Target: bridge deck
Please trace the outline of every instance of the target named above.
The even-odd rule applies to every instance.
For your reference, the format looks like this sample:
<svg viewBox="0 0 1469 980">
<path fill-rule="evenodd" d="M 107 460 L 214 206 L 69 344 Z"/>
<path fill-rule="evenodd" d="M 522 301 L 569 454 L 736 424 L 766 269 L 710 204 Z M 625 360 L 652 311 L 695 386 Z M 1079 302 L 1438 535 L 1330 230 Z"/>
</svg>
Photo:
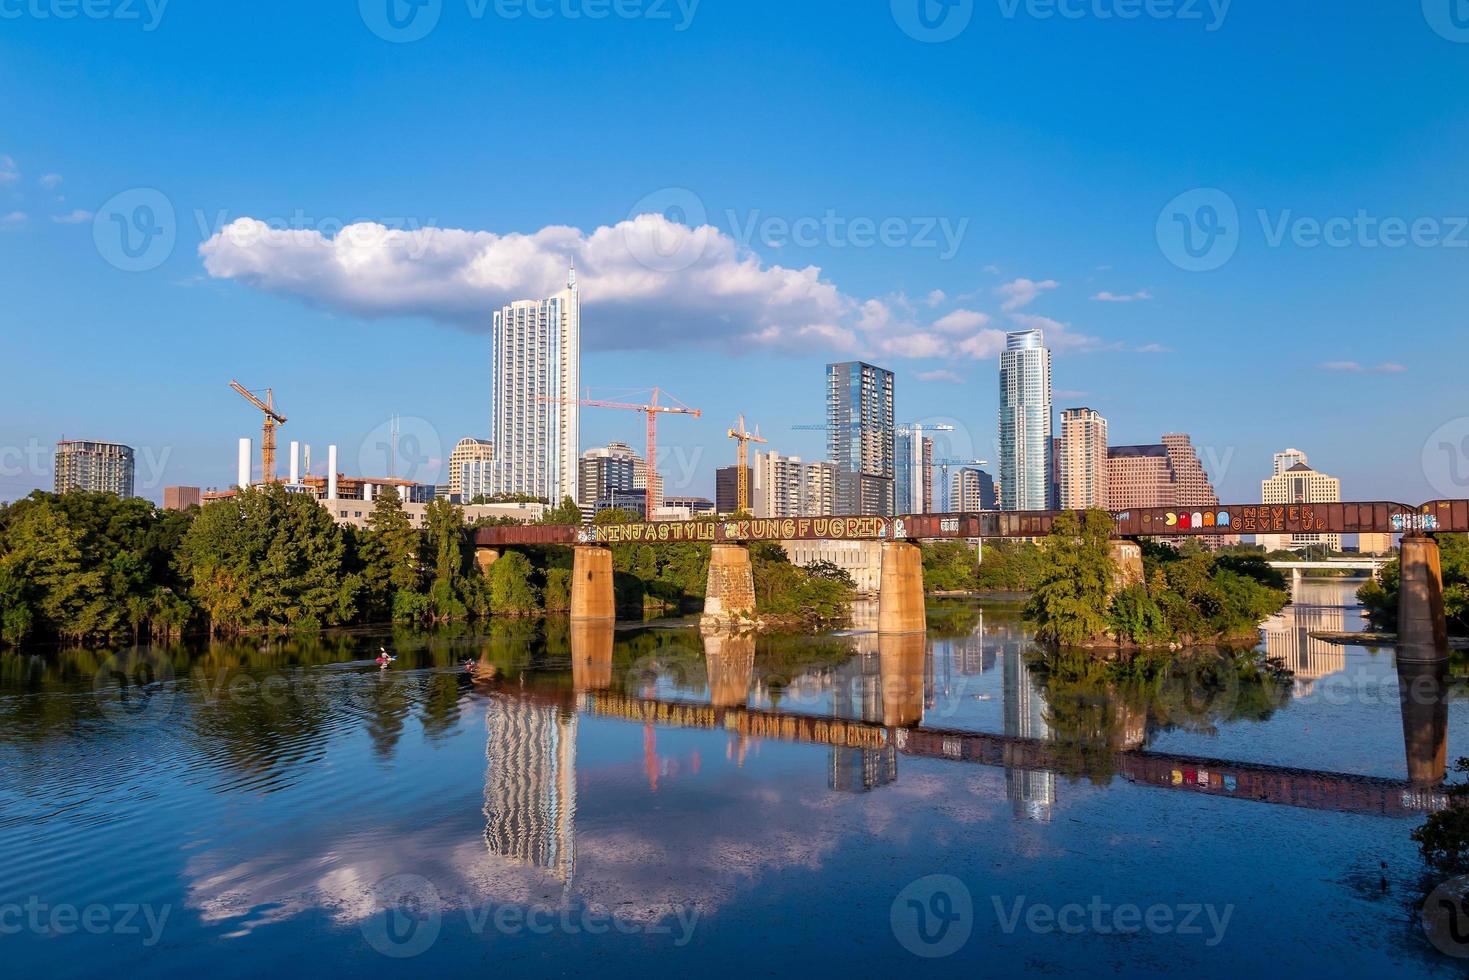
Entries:
<svg viewBox="0 0 1469 980">
<path fill-rule="evenodd" d="M 770 540 L 892 540 L 1044 537 L 1062 511 L 990 512 L 882 517 L 834 517 L 640 522 L 589 527 L 570 525 L 530 525 L 481 528 L 475 534 L 479 547 L 637 543 L 662 544 L 680 542 L 745 542 Z M 1114 512 L 1113 517 L 1116 537 L 1177 537 L 1254 534 L 1334 534 L 1429 532 L 1469 532 L 1469 500 L 1443 500 L 1415 507 L 1391 502 L 1359 502 L 1307 505 L 1229 505 L 1198 512 L 1161 508 Z"/>
</svg>

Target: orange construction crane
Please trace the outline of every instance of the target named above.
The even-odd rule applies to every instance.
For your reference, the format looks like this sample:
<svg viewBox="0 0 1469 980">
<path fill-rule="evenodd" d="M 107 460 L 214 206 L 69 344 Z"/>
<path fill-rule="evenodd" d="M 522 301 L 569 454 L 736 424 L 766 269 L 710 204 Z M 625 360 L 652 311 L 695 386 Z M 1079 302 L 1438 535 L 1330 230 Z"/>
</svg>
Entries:
<svg viewBox="0 0 1469 980">
<path fill-rule="evenodd" d="M 750 443 L 765 444 L 769 441 L 759 436 L 758 425 L 754 434 L 746 430 L 745 417 L 741 414 L 738 421 L 738 429 L 728 429 L 728 438 L 738 441 L 737 498 L 737 509 L 741 512 L 749 512 L 749 488 L 748 447 Z"/>
<path fill-rule="evenodd" d="M 659 397 L 665 394 L 655 387 L 647 404 L 635 404 L 601 400 L 542 397 L 537 401 L 559 404 L 576 404 L 581 406 L 641 412 L 647 416 L 645 520 L 652 520 L 655 512 L 657 461 L 657 419 L 660 414 L 673 414 L 688 415 L 697 418 L 702 416 L 702 411 L 680 405 L 658 405 Z"/>
<path fill-rule="evenodd" d="M 275 482 L 275 458 L 276 450 L 275 429 L 277 425 L 284 425 L 287 421 L 286 417 L 276 412 L 273 406 L 273 391 L 269 388 L 265 389 L 265 397 L 263 401 L 236 381 L 231 381 L 229 386 L 264 413 L 261 448 L 262 470 L 262 482 L 267 484 Z"/>
</svg>

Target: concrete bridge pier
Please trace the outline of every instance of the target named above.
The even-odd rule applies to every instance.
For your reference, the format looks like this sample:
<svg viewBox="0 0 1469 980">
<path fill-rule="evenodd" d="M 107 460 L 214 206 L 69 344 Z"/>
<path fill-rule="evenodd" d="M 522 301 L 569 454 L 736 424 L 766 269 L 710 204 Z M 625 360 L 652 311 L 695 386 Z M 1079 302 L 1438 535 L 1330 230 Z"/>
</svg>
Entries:
<svg viewBox="0 0 1469 980">
<path fill-rule="evenodd" d="M 742 708 L 747 705 L 754 667 L 756 640 L 754 632 L 739 633 L 725 630 L 711 629 L 703 631 L 708 681 L 712 706 L 719 708 Z"/>
<path fill-rule="evenodd" d="M 1402 538 L 1397 657 L 1398 662 L 1435 662 L 1448 660 L 1449 650 L 1443 593 L 1440 551 L 1436 539 L 1421 535 L 1406 535 Z"/>
<path fill-rule="evenodd" d="M 712 545 L 710 563 L 707 580 L 704 621 L 714 623 L 752 619 L 756 613 L 756 601 L 752 565 L 748 546 L 736 543 L 717 543 Z"/>
<path fill-rule="evenodd" d="M 1110 541 L 1110 553 L 1116 568 L 1113 585 L 1114 594 L 1136 585 L 1145 584 L 1145 576 L 1141 546 L 1135 541 L 1128 538 Z"/>
<path fill-rule="evenodd" d="M 881 579 L 879 589 L 878 634 L 922 633 L 926 631 L 926 620 L 921 549 L 917 544 L 904 541 L 884 541 L 881 547 Z"/>
<path fill-rule="evenodd" d="M 1397 668 L 1408 777 L 1413 785 L 1421 787 L 1437 786 L 1446 780 L 1446 745 L 1448 725 L 1448 661 L 1404 661 L 1400 657 Z"/>
<path fill-rule="evenodd" d="M 923 718 L 925 687 L 925 660 L 927 653 L 927 636 L 923 633 L 910 632 L 899 634 L 880 634 L 878 640 L 883 724 L 888 727 L 909 727 L 921 724 Z"/>
<path fill-rule="evenodd" d="M 611 687 L 615 623 L 609 620 L 584 619 L 571 622 L 569 636 L 574 690 L 578 693 L 601 690 Z"/>
<path fill-rule="evenodd" d="M 475 554 L 476 563 L 482 575 L 488 576 L 492 565 L 502 556 L 501 549 L 489 547 L 477 547 Z"/>
<path fill-rule="evenodd" d="M 614 577 L 611 550 L 597 545 L 577 545 L 574 550 L 574 562 L 571 587 L 571 606 L 570 617 L 572 621 L 615 621 Z"/>
</svg>

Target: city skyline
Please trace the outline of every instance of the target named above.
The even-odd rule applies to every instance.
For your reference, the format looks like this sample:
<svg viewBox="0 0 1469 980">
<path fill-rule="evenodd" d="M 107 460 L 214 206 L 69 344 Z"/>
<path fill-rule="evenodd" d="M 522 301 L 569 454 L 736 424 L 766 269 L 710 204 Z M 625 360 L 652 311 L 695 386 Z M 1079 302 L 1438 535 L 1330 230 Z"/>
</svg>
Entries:
<svg viewBox="0 0 1469 980">
<path fill-rule="evenodd" d="M 1271 112 L 1238 80 L 1202 78 L 1189 94 L 1151 83 L 1161 65 L 1183 56 L 1173 25 L 1000 22 L 990 13 L 947 44 L 916 44 L 883 9 L 860 15 L 817 2 L 789 12 L 703 10 L 685 32 L 613 20 L 540 36 L 531 22 L 445 23 L 415 44 L 389 44 L 349 14 L 297 10 L 292 32 L 268 31 L 244 13 L 173 10 L 154 33 L 96 21 L 9 23 L 3 79 L 34 96 L 0 108 L 0 257 L 8 267 L 7 354 L 37 366 L 68 364 L 76 396 L 58 403 L 41 369 L 16 379 L 0 433 L 0 498 L 50 486 L 51 447 L 62 437 L 117 441 L 136 448 L 139 492 L 157 500 L 167 484 L 227 486 L 236 438 L 259 428 L 221 386 L 230 377 L 275 390 L 291 420 L 282 437 L 342 446 L 346 468 L 377 457 L 378 430 L 396 413 L 428 461 L 443 460 L 461 437 L 488 437 L 480 387 L 493 309 L 555 290 L 567 259 L 578 259 L 588 306 L 584 382 L 607 388 L 667 387 L 709 416 L 669 434 L 668 491 L 712 495 L 714 468 L 733 461 L 721 429 L 742 411 L 771 434 L 820 419 L 821 405 L 800 394 L 825 362 L 866 357 L 896 371 L 902 419 L 955 423 L 955 454 L 994 459 L 995 335 L 1040 323 L 1056 346 L 1056 408 L 1086 403 L 1111 420 L 1114 441 L 1140 444 L 1167 428 L 1191 432 L 1222 499 L 1250 500 L 1280 445 L 1304 444 L 1355 498 L 1416 500 L 1443 496 L 1454 471 L 1433 461 L 1439 427 L 1462 419 L 1453 367 L 1467 351 L 1460 249 L 1311 245 L 1297 223 L 1345 218 L 1364 235 L 1387 219 L 1446 221 L 1464 210 L 1453 180 L 1464 143 L 1451 83 L 1432 87 L 1328 71 L 1342 57 L 1392 58 L 1451 80 L 1457 52 L 1415 12 L 1360 10 L 1324 26 L 1301 11 L 1232 10 L 1228 30 L 1192 39 L 1273 67 Z M 1193 272 L 1172 261 L 1155 234 L 1160 217 L 1181 194 L 1218 187 L 1238 209 L 1244 240 L 1221 268 Z M 741 77 L 752 53 L 833 28 L 840 36 L 822 72 L 808 78 L 794 58 L 773 68 L 775 90 L 791 95 L 789 117 L 759 102 L 729 107 L 717 122 L 694 108 Z M 412 235 L 404 263 L 364 264 L 376 285 L 330 276 L 332 257 L 294 250 L 295 238 L 338 241 L 344 227 L 374 222 Z M 583 180 L 585 163 L 509 144 L 503 134 L 559 116 L 597 150 L 597 181 Z M 249 107 L 220 115 L 199 94 L 227 80 L 266 102 L 290 97 L 297 154 L 276 153 L 277 132 Z M 162 251 L 131 260 L 105 243 L 115 215 L 127 226 L 148 192 L 165 230 Z M 653 85 L 616 101 L 591 80 L 611 69 L 642 73 L 647 50 L 687 81 L 676 97 Z M 1367 455 L 1340 416 L 1346 403 L 1372 403 L 1377 428 L 1398 434 Z M 582 446 L 637 440 L 636 420 L 585 412 Z M 112 80 L 104 102 L 66 69 L 68 45 L 80 42 Z M 1056 66 L 1038 90 L 991 98 L 1018 63 Z M 1261 37 L 1310 29 L 1320 48 L 1283 62 Z M 806 460 L 824 456 L 822 436 L 793 433 L 779 448 Z M 893 166 L 896 146 L 929 162 L 921 187 Z M 1380 323 L 1409 323 L 1430 345 L 1381 340 Z M 738 164 L 759 141 L 781 144 L 783 155 L 755 169 Z M 564 68 L 533 91 L 518 81 L 547 57 Z M 916 78 L 900 85 L 867 76 L 873 56 Z M 231 55 L 237 45 L 272 51 L 292 72 Z M 930 128 L 919 103 L 960 124 Z M 681 220 L 710 231 L 662 239 Z M 1315 112 L 1328 92 L 1352 113 Z M 462 81 L 450 89 L 427 79 L 432 67 Z M 1288 388 L 1297 402 L 1287 414 L 1271 396 Z M 283 263 L 303 284 L 294 293 L 280 277 Z"/>
</svg>

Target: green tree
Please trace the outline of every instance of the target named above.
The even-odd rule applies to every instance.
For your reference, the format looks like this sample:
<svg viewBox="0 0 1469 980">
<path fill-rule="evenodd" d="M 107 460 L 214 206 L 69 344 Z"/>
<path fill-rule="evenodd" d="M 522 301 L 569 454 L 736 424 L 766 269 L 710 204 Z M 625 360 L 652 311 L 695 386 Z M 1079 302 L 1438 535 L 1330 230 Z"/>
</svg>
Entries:
<svg viewBox="0 0 1469 980">
<path fill-rule="evenodd" d="M 1079 520 L 1075 513 L 1066 512 L 1057 517 L 1045 545 L 1042 576 L 1026 608 L 1026 615 L 1037 624 L 1037 638 L 1043 642 L 1065 646 L 1082 644 L 1103 636 L 1109 628 L 1110 594 L 1116 571 L 1109 544 L 1113 524 L 1111 516 L 1103 510 L 1089 510 Z"/>
<path fill-rule="evenodd" d="M 528 559 L 520 552 L 510 551 L 503 556 L 490 567 L 490 601 L 493 612 L 497 615 L 524 616 L 533 614 L 540 609 L 540 598 L 532 582 L 532 567 Z"/>
</svg>

